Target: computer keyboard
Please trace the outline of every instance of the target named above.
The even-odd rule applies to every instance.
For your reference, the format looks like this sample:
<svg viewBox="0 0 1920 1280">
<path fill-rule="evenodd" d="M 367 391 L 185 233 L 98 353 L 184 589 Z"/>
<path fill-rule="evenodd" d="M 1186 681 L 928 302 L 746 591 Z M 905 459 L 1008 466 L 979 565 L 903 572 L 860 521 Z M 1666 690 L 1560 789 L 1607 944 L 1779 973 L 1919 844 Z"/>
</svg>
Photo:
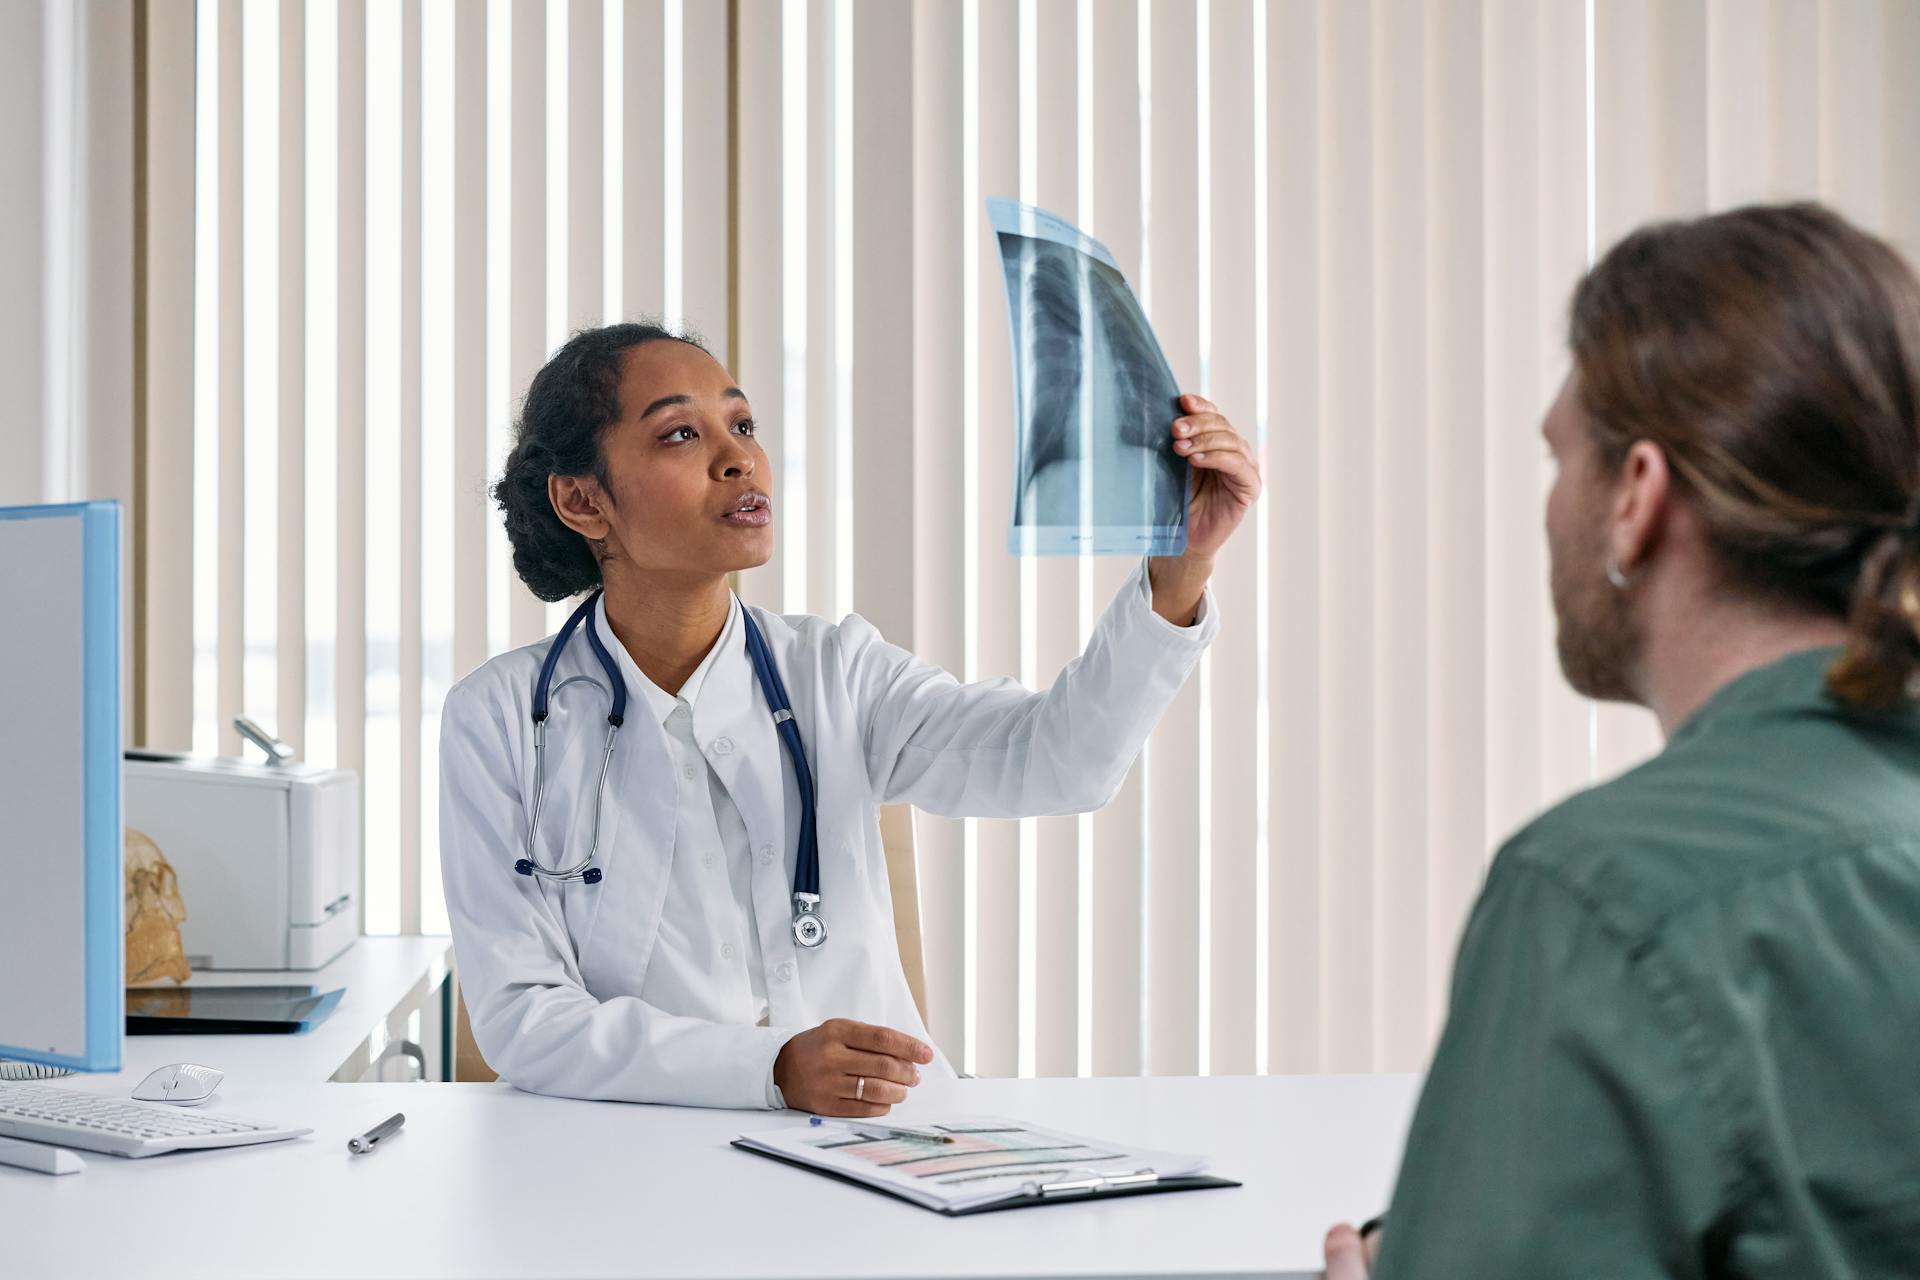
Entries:
<svg viewBox="0 0 1920 1280">
<path fill-rule="evenodd" d="M 309 1134 L 310 1128 L 292 1128 L 84 1092 L 66 1086 L 0 1080 L 0 1136 L 47 1143 L 136 1158 L 185 1149 L 203 1149 L 278 1141 Z"/>
</svg>

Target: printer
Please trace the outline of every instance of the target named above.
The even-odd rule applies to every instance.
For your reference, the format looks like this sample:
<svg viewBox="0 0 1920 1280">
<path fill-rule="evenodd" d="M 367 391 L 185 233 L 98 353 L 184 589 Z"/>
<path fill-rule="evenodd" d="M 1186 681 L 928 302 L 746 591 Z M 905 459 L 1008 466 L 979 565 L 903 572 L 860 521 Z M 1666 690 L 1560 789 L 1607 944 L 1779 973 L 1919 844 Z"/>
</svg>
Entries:
<svg viewBox="0 0 1920 1280">
<path fill-rule="evenodd" d="M 222 970 L 310 970 L 320 968 L 346 950 L 359 935 L 360 787 L 354 772 L 287 762 L 256 764 L 239 759 L 174 756 L 129 751 L 124 764 L 124 825 L 150 837 L 173 868 L 188 915 L 181 927 L 183 946 L 191 968 Z"/>
</svg>

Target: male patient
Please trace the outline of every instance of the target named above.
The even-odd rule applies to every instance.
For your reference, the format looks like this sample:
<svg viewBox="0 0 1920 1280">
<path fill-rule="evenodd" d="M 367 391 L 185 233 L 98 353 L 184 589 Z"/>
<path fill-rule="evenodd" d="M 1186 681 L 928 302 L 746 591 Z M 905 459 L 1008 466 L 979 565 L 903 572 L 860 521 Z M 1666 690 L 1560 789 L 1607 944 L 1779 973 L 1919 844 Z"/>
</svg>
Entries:
<svg viewBox="0 0 1920 1280">
<path fill-rule="evenodd" d="M 1816 205 L 1748 209 L 1639 231 L 1612 250 L 1577 288 L 1571 314 L 1572 371 L 1544 423 L 1559 472 L 1546 508 L 1560 661 L 1582 694 L 1648 706 L 1668 738 L 1656 760 L 1545 813 L 1500 850 L 1459 947 L 1450 1017 L 1414 1120 L 1390 1215 L 1367 1241 L 1343 1224 L 1327 1237 L 1328 1280 L 1411 1278 L 1920 1277 L 1920 715 L 1912 702 L 1920 636 L 1920 283 L 1890 248 Z"/>
</svg>

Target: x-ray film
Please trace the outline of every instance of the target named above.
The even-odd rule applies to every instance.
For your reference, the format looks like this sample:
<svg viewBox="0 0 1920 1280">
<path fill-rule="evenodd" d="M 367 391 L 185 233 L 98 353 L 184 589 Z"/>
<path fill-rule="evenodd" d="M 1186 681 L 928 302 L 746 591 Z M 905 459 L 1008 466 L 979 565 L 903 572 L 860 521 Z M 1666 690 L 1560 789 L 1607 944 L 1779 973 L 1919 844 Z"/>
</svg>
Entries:
<svg viewBox="0 0 1920 1280">
<path fill-rule="evenodd" d="M 1170 425 L 1179 414 L 1177 382 L 1135 296 L 1106 247 L 1054 214 L 1014 201 L 993 198 L 987 203 L 999 250 L 1009 309 L 1016 406 L 1014 497 L 1009 543 L 1013 555 L 1174 555 L 1185 550 L 1190 465 L 1174 451 Z"/>
</svg>

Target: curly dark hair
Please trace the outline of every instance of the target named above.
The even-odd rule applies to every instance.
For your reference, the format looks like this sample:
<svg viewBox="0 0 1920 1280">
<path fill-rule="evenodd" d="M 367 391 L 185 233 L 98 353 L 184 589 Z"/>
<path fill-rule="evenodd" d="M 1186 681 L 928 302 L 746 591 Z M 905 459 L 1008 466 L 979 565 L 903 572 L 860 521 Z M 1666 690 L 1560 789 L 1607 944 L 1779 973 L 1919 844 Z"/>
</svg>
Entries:
<svg viewBox="0 0 1920 1280">
<path fill-rule="evenodd" d="M 707 351 L 699 336 L 647 320 L 579 330 L 551 357 L 530 382 L 515 429 L 515 443 L 490 494 L 504 516 L 515 571 L 536 597 L 549 602 L 563 600 L 602 585 L 600 566 L 586 539 L 563 523 L 553 509 L 548 492 L 549 475 L 593 475 L 604 487 L 608 481 L 600 436 L 621 414 L 618 391 L 623 352 L 651 341 L 678 341 Z"/>
</svg>

